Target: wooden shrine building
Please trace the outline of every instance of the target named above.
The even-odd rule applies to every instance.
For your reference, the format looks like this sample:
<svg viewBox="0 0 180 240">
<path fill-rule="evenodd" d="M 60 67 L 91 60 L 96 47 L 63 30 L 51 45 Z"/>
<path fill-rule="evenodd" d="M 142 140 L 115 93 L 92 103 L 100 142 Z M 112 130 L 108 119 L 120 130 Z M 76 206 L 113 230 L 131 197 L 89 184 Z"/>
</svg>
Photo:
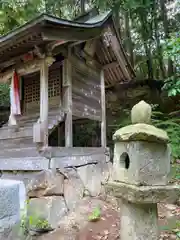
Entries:
<svg viewBox="0 0 180 240">
<path fill-rule="evenodd" d="M 99 14 L 94 10 L 72 21 L 64 20 L 44 14 L 18 28 L 4 36 L 0 36 L 0 83 L 11 82 L 14 71 L 17 73 L 19 80 L 19 88 L 21 115 L 13 116 L 15 121 L 5 124 L 0 130 L 0 142 L 3 149 L 20 149 L 32 147 L 36 147 L 40 150 L 49 145 L 49 137 L 55 129 L 59 128 L 60 123 L 64 123 L 64 131 L 58 130 L 59 138 L 64 137 L 64 147 L 59 139 L 57 146 L 68 148 L 73 147 L 73 122 L 82 119 L 88 119 L 99 122 L 101 126 L 101 147 L 106 149 L 106 119 L 105 96 L 105 88 L 112 87 L 117 83 L 131 80 L 135 76 L 123 48 L 111 12 Z"/>
</svg>

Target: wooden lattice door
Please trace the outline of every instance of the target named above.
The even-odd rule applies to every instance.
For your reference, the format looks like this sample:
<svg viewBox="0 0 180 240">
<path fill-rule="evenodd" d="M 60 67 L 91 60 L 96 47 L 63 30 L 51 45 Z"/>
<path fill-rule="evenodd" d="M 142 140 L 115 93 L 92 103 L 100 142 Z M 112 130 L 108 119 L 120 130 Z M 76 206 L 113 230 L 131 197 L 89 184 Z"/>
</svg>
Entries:
<svg viewBox="0 0 180 240">
<path fill-rule="evenodd" d="M 24 112 L 28 114 L 29 113 L 35 113 L 39 112 L 40 106 L 40 73 L 38 72 L 30 74 L 24 76 Z"/>
<path fill-rule="evenodd" d="M 29 74 L 25 76 L 24 77 L 24 113 L 27 114 L 35 113 L 39 113 L 40 109 L 40 72 L 35 72 L 37 73 Z M 56 63 L 49 68 L 48 88 L 49 102 L 49 111 L 53 108 L 57 108 L 60 106 L 61 102 L 61 95 L 62 75 L 62 70 L 61 65 Z"/>
</svg>

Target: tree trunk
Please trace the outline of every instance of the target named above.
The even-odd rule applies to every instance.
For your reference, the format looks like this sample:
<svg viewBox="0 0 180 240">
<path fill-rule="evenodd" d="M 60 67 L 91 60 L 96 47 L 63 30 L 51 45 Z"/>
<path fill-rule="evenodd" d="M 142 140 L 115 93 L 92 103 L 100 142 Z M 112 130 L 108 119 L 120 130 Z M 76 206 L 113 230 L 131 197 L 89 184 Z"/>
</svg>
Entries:
<svg viewBox="0 0 180 240">
<path fill-rule="evenodd" d="M 153 66 L 152 55 L 151 53 L 149 39 L 150 41 L 150 33 L 148 28 L 149 28 L 147 21 L 147 19 L 146 12 L 143 12 L 143 8 L 139 13 L 139 19 L 141 23 L 141 30 L 142 28 L 141 34 L 146 55 L 147 57 L 147 63 L 148 73 L 148 77 L 149 79 L 153 79 Z"/>
<path fill-rule="evenodd" d="M 127 9 L 124 13 L 125 29 L 126 46 L 128 53 L 129 53 L 131 65 L 134 66 L 134 60 L 133 47 L 131 35 L 130 28 L 129 20 L 130 21 L 129 11 Z"/>
<path fill-rule="evenodd" d="M 153 80 L 153 74 L 154 76 L 153 71 L 153 66 L 151 53 L 150 48 L 146 42 L 144 42 L 144 46 L 147 58 L 148 58 L 147 62 L 148 72 L 148 78 L 152 80 Z"/>
<path fill-rule="evenodd" d="M 166 4 L 166 0 L 160 0 L 161 16 L 163 22 L 163 26 L 166 40 L 168 37 L 169 39 L 169 28 L 167 14 Z M 173 74 L 173 63 L 171 59 L 168 59 L 168 76 L 172 76 Z"/>
<path fill-rule="evenodd" d="M 154 31 L 155 36 L 156 46 L 157 48 L 158 60 L 161 72 L 161 75 L 164 80 L 166 76 L 165 71 L 163 59 L 162 48 L 160 42 L 159 32 L 158 23 L 157 14 L 158 4 L 156 0 L 154 0 L 153 12 L 153 16 L 151 17 L 154 17 L 154 27 L 155 33 Z"/>
<path fill-rule="evenodd" d="M 81 14 L 85 13 L 85 0 L 80 0 Z"/>
<path fill-rule="evenodd" d="M 115 5 L 115 7 L 113 8 L 114 16 L 115 24 L 119 34 L 121 36 L 120 20 L 120 14 L 119 13 L 120 9 L 120 5 L 119 4 Z"/>
</svg>

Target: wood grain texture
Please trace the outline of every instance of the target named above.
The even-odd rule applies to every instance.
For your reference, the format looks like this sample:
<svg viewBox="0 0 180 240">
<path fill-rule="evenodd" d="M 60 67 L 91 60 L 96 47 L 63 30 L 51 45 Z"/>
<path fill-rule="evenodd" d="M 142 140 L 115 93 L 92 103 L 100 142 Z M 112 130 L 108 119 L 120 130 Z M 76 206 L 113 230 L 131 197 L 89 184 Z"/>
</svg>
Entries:
<svg viewBox="0 0 180 240">
<path fill-rule="evenodd" d="M 102 69 L 101 74 L 101 107 L 102 111 L 101 114 L 102 112 L 101 121 L 101 145 L 102 147 L 106 147 L 106 138 L 107 140 L 106 133 L 106 108 L 105 93 L 105 83 L 104 76 L 104 72 Z"/>
<path fill-rule="evenodd" d="M 64 60 L 63 65 L 63 102 L 64 108 L 66 112 L 65 117 L 65 146 L 68 147 L 72 147 L 73 143 L 72 123 L 72 68 L 71 63 L 69 60 L 69 58 L 68 58 Z M 69 51 L 69 56 L 70 54 L 70 49 Z"/>
<path fill-rule="evenodd" d="M 71 57 L 72 67 L 73 76 L 72 83 L 73 83 L 72 88 L 73 111 L 73 115 L 74 115 L 81 118 L 86 118 L 100 121 L 101 117 L 101 99 L 100 80 L 100 76 L 99 71 L 95 70 L 95 68 L 91 68 L 91 67 L 86 65 L 86 64 L 75 57 Z"/>
</svg>

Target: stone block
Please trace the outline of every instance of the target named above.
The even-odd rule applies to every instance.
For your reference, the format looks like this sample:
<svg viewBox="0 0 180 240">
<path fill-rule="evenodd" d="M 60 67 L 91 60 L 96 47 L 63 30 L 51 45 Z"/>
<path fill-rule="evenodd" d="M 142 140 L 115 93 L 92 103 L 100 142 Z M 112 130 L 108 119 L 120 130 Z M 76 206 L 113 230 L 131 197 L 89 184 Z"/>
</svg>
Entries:
<svg viewBox="0 0 180 240">
<path fill-rule="evenodd" d="M 89 192 L 90 196 L 92 196 L 94 197 L 99 195 L 101 191 L 101 187 L 102 173 L 99 165 L 91 164 L 93 165 L 82 166 L 84 167 L 79 167 L 77 170 L 77 172 L 84 185 L 85 189 Z"/>
<path fill-rule="evenodd" d="M 178 185 L 155 186 L 139 186 L 118 182 L 109 182 L 107 183 L 109 184 L 105 185 L 106 193 L 111 196 L 115 197 L 118 199 L 124 199 L 130 202 L 138 204 L 142 204 L 157 203 L 162 202 L 167 203 L 173 203 L 179 199 L 180 195 L 180 186 Z"/>
<path fill-rule="evenodd" d="M 31 180 L 27 186 L 27 193 L 28 197 L 34 197 L 51 196 L 55 195 L 58 196 L 63 195 L 64 180 L 64 176 L 61 174 L 55 171 L 51 170 L 44 170 L 35 175 L 33 179 Z"/>
<path fill-rule="evenodd" d="M 9 171 L 22 171 L 38 171 L 46 169 L 50 168 L 49 167 L 49 159 L 42 157 L 38 156 L 40 157 L 33 157 L 15 158 L 4 158 L 0 159 L 0 170 Z"/>
<path fill-rule="evenodd" d="M 130 142 L 119 142 L 115 143 L 114 155 L 113 172 L 113 180 L 137 185 L 166 185 L 168 181 L 168 176 L 170 172 L 170 150 L 168 145 L 162 143 L 158 143 L 139 141 L 134 141 Z"/>
<path fill-rule="evenodd" d="M 68 179 L 65 180 L 64 185 L 64 194 L 65 200 L 69 210 L 74 210 L 75 208 L 78 204 L 82 198 L 83 198 L 85 189 L 83 184 L 76 171 L 77 170 L 71 169 L 65 173 L 68 178 Z"/>
<path fill-rule="evenodd" d="M 121 206 L 121 217 L 120 236 L 122 240 L 131 240 L 138 239 L 138 240 L 142 239 L 155 240 L 159 239 L 158 218 L 157 208 L 157 204 L 148 204 L 142 205 L 134 204 L 123 201 L 123 203 Z"/>
<path fill-rule="evenodd" d="M 20 184 L 21 183 L 10 180 L 0 180 L 0 227 L 1 229 L 10 227 L 11 226 L 16 223 L 20 220 L 20 198 L 19 200 L 20 192 Z"/>
<path fill-rule="evenodd" d="M 65 148 L 63 147 L 59 148 L 53 147 L 55 148 L 49 148 L 44 151 L 43 155 L 47 157 L 51 157 L 50 166 L 50 168 L 70 168 L 83 166 L 89 164 L 95 164 L 99 162 L 109 161 L 109 150 L 104 148 L 98 147 L 100 148 L 85 148 L 79 147 Z"/>
<path fill-rule="evenodd" d="M 51 196 L 53 197 L 48 197 L 34 198 L 30 199 L 27 210 L 28 219 L 30 217 L 32 220 L 32 227 L 37 221 L 37 219 L 45 219 L 52 228 L 55 229 L 57 226 L 61 218 L 67 214 L 67 209 L 66 204 L 63 197 L 61 196 Z"/>
<path fill-rule="evenodd" d="M 40 172 L 38 171 L 3 171 L 2 174 L 1 179 L 8 179 L 12 180 L 23 181 L 23 183 L 24 183 L 26 187 L 32 179 L 36 177 L 35 176 Z"/>
</svg>

